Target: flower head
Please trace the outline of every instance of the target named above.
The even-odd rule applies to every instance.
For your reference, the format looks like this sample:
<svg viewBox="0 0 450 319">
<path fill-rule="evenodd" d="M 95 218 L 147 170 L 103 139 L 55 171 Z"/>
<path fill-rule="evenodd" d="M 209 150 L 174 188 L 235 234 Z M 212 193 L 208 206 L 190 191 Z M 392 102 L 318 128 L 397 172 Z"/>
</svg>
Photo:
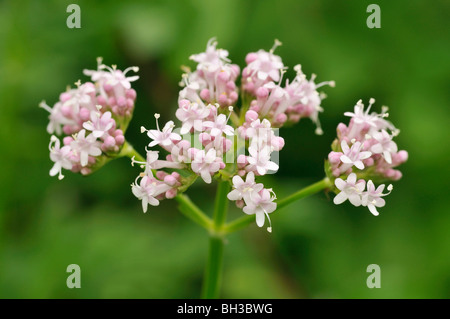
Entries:
<svg viewBox="0 0 450 319">
<path fill-rule="evenodd" d="M 124 130 L 130 121 L 136 96 L 136 92 L 131 88 L 130 82 L 137 80 L 137 76 L 129 77 L 124 76 L 131 70 L 138 71 L 135 67 L 129 68 L 122 72 L 115 67 L 111 68 L 107 67 L 101 63 L 101 59 L 98 59 L 98 71 L 85 70 L 85 74 L 90 75 L 93 82 L 81 83 L 80 79 L 75 83 L 76 87 L 60 94 L 58 102 L 52 107 L 41 101 L 39 106 L 50 113 L 47 131 L 51 134 L 62 135 L 63 147 L 59 148 L 59 141 L 52 140 L 55 144 L 51 151 L 51 159 L 57 163 L 50 172 L 51 177 L 59 170 L 59 179 L 63 176 L 61 172 L 62 168 L 85 174 L 89 174 L 103 165 L 110 158 L 118 155 L 125 141 Z"/>
<path fill-rule="evenodd" d="M 252 195 L 256 194 L 262 190 L 264 186 L 262 183 L 255 183 L 255 176 L 253 172 L 249 172 L 246 177 L 245 182 L 240 176 L 236 175 L 232 178 L 233 190 L 229 192 L 227 196 L 229 200 L 233 200 L 234 201 L 243 199 L 245 203 L 250 204 L 252 203 Z"/>
<path fill-rule="evenodd" d="M 406 151 L 398 151 L 397 144 L 392 140 L 400 132 L 386 119 L 388 115 L 386 106 L 382 108 L 382 113 L 369 112 L 375 100 L 370 98 L 369 107 L 365 111 L 362 101 L 358 101 L 353 112 L 347 112 L 343 114 L 351 118 L 349 125 L 341 123 L 337 127 L 338 138 L 334 141 L 326 163 L 326 170 L 328 177 L 335 182 L 337 196 L 333 199 L 335 204 L 340 204 L 348 199 L 355 206 L 366 206 L 373 215 L 378 216 L 377 207 L 382 207 L 386 204 L 383 197 L 389 194 L 392 189 L 392 185 L 388 186 L 389 193 L 382 194 L 386 184 L 380 184 L 377 189 L 372 180 L 398 180 L 402 176 L 400 171 L 393 168 L 407 161 L 408 155 Z M 342 180 L 342 175 L 347 176 L 347 181 Z M 356 182 L 358 176 L 363 178 Z M 367 182 L 367 190 L 363 191 Z"/>
<path fill-rule="evenodd" d="M 336 186 L 340 191 L 335 197 L 333 201 L 336 205 L 340 204 L 344 202 L 348 199 L 354 206 L 361 206 L 361 196 L 363 191 L 365 187 L 365 181 L 361 179 L 357 181 L 357 177 L 355 173 L 352 173 L 348 176 L 346 181 L 338 177 L 335 181 Z"/>
<path fill-rule="evenodd" d="M 175 141 L 180 141 L 182 137 L 178 134 L 173 132 L 172 131 L 175 126 L 173 121 L 167 122 L 161 131 L 158 124 L 159 114 L 155 114 L 157 129 L 155 130 L 148 130 L 147 134 L 153 141 L 149 143 L 148 147 L 152 147 L 156 145 L 160 145 L 163 147 L 168 147 L 173 145 Z M 144 127 L 141 131 L 145 131 Z"/>
<path fill-rule="evenodd" d="M 255 214 L 256 218 L 256 222 L 259 227 L 263 227 L 266 216 L 269 221 L 269 227 L 266 229 L 270 232 L 272 232 L 271 220 L 270 219 L 269 214 L 276 210 L 277 204 L 273 202 L 276 198 L 271 189 L 262 189 L 261 191 L 253 193 L 249 200 L 246 204 L 243 209 L 244 213 L 250 215 Z"/>
<path fill-rule="evenodd" d="M 62 173 L 62 168 L 69 170 L 72 169 L 72 160 L 71 162 L 72 151 L 70 147 L 66 146 L 60 147 L 60 140 L 56 136 L 52 135 L 51 140 L 49 145 L 50 155 L 51 160 L 55 163 L 50 171 L 50 176 L 54 176 L 58 174 L 58 179 L 63 180 L 64 176 Z"/>
<path fill-rule="evenodd" d="M 194 160 L 191 165 L 192 171 L 200 175 L 203 180 L 207 183 L 211 183 L 211 175 L 219 171 L 220 167 L 221 159 L 216 156 L 216 149 L 211 149 L 207 152 L 201 150 L 197 151 L 195 155 Z"/>
<path fill-rule="evenodd" d="M 368 158 L 373 154 L 369 151 L 362 151 L 362 146 L 361 142 L 355 142 L 350 148 L 344 139 L 341 143 L 341 147 L 344 155 L 341 155 L 340 159 L 342 163 L 347 164 L 345 167 L 350 166 L 350 167 L 354 165 L 357 168 L 361 170 L 364 169 L 363 159 L 364 160 Z"/>
<path fill-rule="evenodd" d="M 385 187 L 385 183 L 380 185 L 376 189 L 374 183 L 370 179 L 367 184 L 367 191 L 362 194 L 362 205 L 368 207 L 370 212 L 375 216 L 378 216 L 379 214 L 376 207 L 385 207 L 385 201 L 382 197 L 390 194 L 392 190 L 392 183 L 388 187 L 388 193 L 382 194 Z"/>
</svg>

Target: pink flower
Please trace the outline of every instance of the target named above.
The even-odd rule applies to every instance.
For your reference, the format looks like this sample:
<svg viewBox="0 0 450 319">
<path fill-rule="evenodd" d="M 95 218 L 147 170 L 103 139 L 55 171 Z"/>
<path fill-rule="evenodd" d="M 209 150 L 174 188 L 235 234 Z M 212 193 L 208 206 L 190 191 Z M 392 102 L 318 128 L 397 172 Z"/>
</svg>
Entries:
<svg viewBox="0 0 450 319">
<path fill-rule="evenodd" d="M 82 127 L 87 130 L 92 131 L 92 135 L 97 138 L 103 137 L 109 130 L 115 126 L 115 120 L 111 116 L 111 112 L 105 112 L 102 116 L 100 112 L 91 111 L 90 116 L 90 121 L 84 122 Z"/>
<path fill-rule="evenodd" d="M 373 136 L 373 137 L 376 141 L 376 143 L 369 149 L 375 154 L 383 154 L 384 157 L 386 161 L 390 164 L 392 164 L 392 154 L 397 153 L 398 149 L 397 144 L 393 141 L 392 140 L 392 136 L 390 135 L 383 129 L 381 132 L 376 132 Z"/>
<path fill-rule="evenodd" d="M 249 147 L 250 156 L 246 157 L 250 167 L 247 169 L 257 171 L 259 175 L 265 175 L 269 170 L 273 171 L 277 171 L 279 167 L 275 162 L 270 161 L 270 151 L 269 147 L 264 147 L 258 151 L 255 147 Z"/>
<path fill-rule="evenodd" d="M 254 82 L 254 90 L 261 86 L 265 83 L 272 81 L 278 82 L 280 78 L 280 72 L 284 67 L 281 58 L 273 53 L 276 48 L 282 43 L 275 39 L 275 43 L 271 50 L 268 52 L 264 50 L 260 50 L 255 53 L 249 53 L 246 58 L 247 66 L 244 71 L 243 75 L 249 78 L 243 82 Z"/>
<path fill-rule="evenodd" d="M 215 38 L 212 38 L 208 41 L 206 51 L 201 53 L 190 56 L 190 59 L 198 63 L 198 68 L 203 69 L 209 69 L 210 72 L 215 72 L 221 66 L 222 62 L 231 62 L 227 58 L 228 54 L 228 50 L 218 49 L 216 47 L 218 43 Z"/>
<path fill-rule="evenodd" d="M 252 193 L 252 196 L 250 197 L 250 201 L 243 209 L 244 213 L 249 215 L 256 214 L 256 222 L 259 227 L 263 227 L 265 220 L 265 215 L 268 218 L 270 226 L 268 228 L 269 233 L 272 231 L 270 218 L 268 214 L 276 210 L 277 204 L 273 202 L 276 198 L 271 189 L 263 189 L 259 192 Z"/>
<path fill-rule="evenodd" d="M 211 175 L 217 172 L 220 168 L 220 164 L 221 160 L 216 157 L 216 149 L 210 149 L 206 154 L 204 150 L 197 151 L 195 155 L 194 160 L 191 165 L 192 170 L 196 173 L 201 176 L 203 180 L 207 183 L 211 183 Z"/>
<path fill-rule="evenodd" d="M 79 155 L 80 163 L 83 167 L 87 165 L 89 156 L 99 156 L 102 152 L 100 148 L 100 142 L 96 141 L 96 137 L 92 134 L 85 137 L 86 132 L 84 129 L 77 133 L 73 141 L 71 142 L 70 147 L 72 148 L 73 152 Z"/>
<path fill-rule="evenodd" d="M 350 149 L 345 139 L 341 142 L 341 146 L 343 154 L 340 158 L 341 161 L 349 167 L 354 166 L 363 171 L 364 167 L 364 163 L 361 161 L 368 158 L 373 154 L 368 151 L 362 151 L 361 153 L 362 146 L 361 142 L 355 142 Z"/>
<path fill-rule="evenodd" d="M 97 59 L 98 65 L 98 70 L 84 70 L 85 75 L 91 76 L 92 80 L 96 82 L 100 82 L 102 85 L 106 84 L 112 86 L 119 86 L 126 90 L 131 88 L 130 82 L 133 82 L 139 79 L 139 76 L 126 77 L 126 75 L 129 71 L 138 72 L 139 68 L 135 66 L 127 68 L 123 71 L 117 69 L 116 65 L 113 65 L 112 68 L 101 63 L 103 59 L 99 58 Z M 103 71 L 106 69 L 108 71 Z"/>
<path fill-rule="evenodd" d="M 146 155 L 146 162 L 142 162 L 135 160 L 135 157 L 132 158 L 132 166 L 134 166 L 134 164 L 140 164 L 143 169 L 145 167 L 144 175 L 148 176 L 153 177 L 153 173 L 152 170 L 157 170 L 163 168 L 173 168 L 180 169 L 185 168 L 183 164 L 178 162 L 162 160 L 159 160 L 159 153 L 158 151 L 154 151 L 148 150 Z"/>
<path fill-rule="evenodd" d="M 203 107 L 196 103 L 182 103 L 176 112 L 176 117 L 183 123 L 181 129 L 180 134 L 185 134 L 189 132 L 193 128 L 197 131 L 202 131 L 203 128 L 202 121 L 209 115 L 210 111 L 205 107 Z"/>
<path fill-rule="evenodd" d="M 142 204 L 143 212 L 146 213 L 149 204 L 153 206 L 159 206 L 159 200 L 155 198 L 172 188 L 170 186 L 164 183 L 146 175 L 141 180 L 139 184 L 138 183 L 139 175 L 136 179 L 135 183 L 132 184 L 132 193 L 140 200 L 142 200 Z"/>
<path fill-rule="evenodd" d="M 70 146 L 64 146 L 60 149 L 60 140 L 53 135 L 52 134 L 49 146 L 51 160 L 55 163 L 50 171 L 50 176 L 54 176 L 58 173 L 58 179 L 60 180 L 64 178 L 64 176 L 61 172 L 62 168 L 69 170 L 72 169 L 72 164 L 71 160 L 72 152 Z"/>
<path fill-rule="evenodd" d="M 244 200 L 247 204 L 252 203 L 251 198 L 254 194 L 259 192 L 264 188 L 263 184 L 259 183 L 260 184 L 255 183 L 255 177 L 253 172 L 249 172 L 244 183 L 243 179 L 239 176 L 235 175 L 232 180 L 234 189 L 230 192 L 229 192 L 227 196 L 229 200 L 233 200 L 233 201 L 245 199 Z"/>
<path fill-rule="evenodd" d="M 375 113 L 369 114 L 371 107 L 375 101 L 374 99 L 370 99 L 369 107 L 368 107 L 366 111 L 364 111 L 364 105 L 360 99 L 354 107 L 354 112 L 345 112 L 344 115 L 352 118 L 355 123 L 356 124 L 360 125 L 364 125 L 365 124 L 370 126 L 376 128 L 376 122 L 377 116 Z"/>
<path fill-rule="evenodd" d="M 203 126 L 208 129 L 210 130 L 210 135 L 214 137 L 222 136 L 222 132 L 223 133 L 228 136 L 233 136 L 234 134 L 234 130 L 232 126 L 228 125 L 227 126 L 228 119 L 224 114 L 220 114 L 216 116 L 214 121 L 207 121 L 203 122 Z"/>
<path fill-rule="evenodd" d="M 159 114 L 155 114 L 157 130 L 148 130 L 147 134 L 153 141 L 149 144 L 149 148 L 159 144 L 164 147 L 172 146 L 174 141 L 181 141 L 181 136 L 176 133 L 171 132 L 175 126 L 173 121 L 170 121 L 165 124 L 164 128 L 160 131 L 158 122 Z"/>
<path fill-rule="evenodd" d="M 381 197 L 389 194 L 392 190 L 392 184 L 389 185 L 388 188 L 389 193 L 383 194 L 383 191 L 385 187 L 385 184 L 382 184 L 375 189 L 375 184 L 370 179 L 367 184 L 367 191 L 363 193 L 362 198 L 362 205 L 368 207 L 370 211 L 374 216 L 378 216 L 379 214 L 376 207 L 385 207 L 385 200 Z"/>
</svg>

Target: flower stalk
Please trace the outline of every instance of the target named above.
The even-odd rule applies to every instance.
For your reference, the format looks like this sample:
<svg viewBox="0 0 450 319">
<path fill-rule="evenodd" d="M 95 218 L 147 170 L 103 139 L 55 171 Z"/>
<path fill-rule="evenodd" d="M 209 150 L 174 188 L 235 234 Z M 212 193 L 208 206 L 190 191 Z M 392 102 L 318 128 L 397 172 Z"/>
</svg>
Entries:
<svg viewBox="0 0 450 319">
<path fill-rule="evenodd" d="M 310 196 L 319 192 L 332 186 L 331 182 L 327 177 L 319 181 L 296 192 L 281 200 L 276 202 L 277 204 L 277 211 L 288 205 L 296 201 L 306 197 Z M 250 224 L 254 222 L 254 215 L 248 215 L 237 219 L 225 225 L 222 230 L 225 233 L 231 233 L 242 229 L 246 227 Z"/>
<path fill-rule="evenodd" d="M 204 299 L 215 299 L 219 297 L 222 274 L 223 262 L 224 236 L 220 231 L 225 221 L 228 208 L 228 202 L 227 195 L 230 189 L 230 185 L 228 181 L 219 181 L 216 196 L 214 210 L 212 231 L 210 231 L 209 248 L 207 263 L 205 271 L 201 297 Z"/>
</svg>

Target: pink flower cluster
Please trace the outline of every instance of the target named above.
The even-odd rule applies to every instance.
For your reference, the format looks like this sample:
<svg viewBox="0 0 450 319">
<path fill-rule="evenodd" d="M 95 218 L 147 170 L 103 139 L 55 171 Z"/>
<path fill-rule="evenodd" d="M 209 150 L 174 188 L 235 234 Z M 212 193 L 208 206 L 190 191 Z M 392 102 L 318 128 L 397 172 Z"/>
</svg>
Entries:
<svg viewBox="0 0 450 319">
<path fill-rule="evenodd" d="M 336 204 L 340 204 L 348 198 L 353 205 L 357 206 L 361 205 L 368 206 L 373 215 L 379 215 L 374 206 L 381 207 L 386 203 L 380 197 L 388 194 L 382 194 L 385 184 L 380 185 L 376 190 L 371 179 L 382 180 L 399 180 L 402 176 L 401 172 L 395 168 L 408 159 L 408 153 L 403 150 L 399 151 L 397 145 L 392 139 L 400 132 L 386 118 L 388 117 L 387 108 L 383 107 L 382 113 L 378 114 L 374 112 L 370 113 L 371 108 L 376 100 L 370 99 L 369 106 L 365 111 L 362 101 L 358 101 L 354 108 L 354 112 L 346 112 L 345 115 L 351 118 L 349 125 L 340 123 L 337 128 L 338 137 L 332 144 L 332 150 L 328 156 L 327 170 L 330 178 L 335 178 L 335 185 L 339 192 L 334 201 Z M 348 175 L 347 182 L 338 177 Z M 367 192 L 363 192 L 366 184 L 365 179 L 369 180 L 367 184 Z M 362 178 L 356 183 L 357 176 Z M 390 184 L 389 190 L 393 189 Z"/>
<path fill-rule="evenodd" d="M 197 63 L 195 71 L 184 74 L 175 117 L 181 122 L 180 128 L 175 130 L 174 121 L 167 122 L 161 131 L 158 121 L 159 114 L 154 114 L 157 120 L 156 129 L 148 130 L 142 126 L 141 132 L 146 132 L 151 141 L 147 147 L 161 146 L 168 153 L 165 160 L 158 160 L 158 154 L 147 148 L 147 162 L 132 162 L 141 164 L 145 171 L 141 173 L 132 185 L 133 194 L 142 201 L 143 209 L 147 211 L 147 205 L 158 205 L 160 199 L 173 197 L 180 191 L 185 191 L 198 175 L 205 183 L 211 183 L 213 177 L 232 180 L 233 189 L 228 196 L 247 214 L 255 214 L 258 227 L 262 227 L 267 216 L 276 209 L 275 194 L 271 189 L 264 188 L 263 184 L 255 182 L 255 177 L 278 171 L 278 165 L 273 159 L 272 154 L 281 150 L 284 145 L 284 139 L 276 134 L 275 127 L 279 127 L 288 121 L 296 122 L 302 117 L 309 117 L 316 121 L 320 109 L 321 96 L 316 89 L 327 82 L 318 85 L 314 84 L 314 78 L 308 81 L 301 72 L 300 67 L 296 67 L 297 75 L 291 84 L 287 81 L 283 89 L 280 85 L 285 68 L 280 57 L 273 54 L 273 50 L 279 43 L 269 52 L 262 50 L 248 55 L 246 59 L 247 65 L 243 72 L 241 87 L 247 97 L 241 99 L 243 104 L 239 109 L 234 106 L 238 100 L 238 87 L 236 82 L 241 70 L 228 59 L 228 51 L 217 48 L 217 42 L 213 39 L 208 42 L 205 52 L 193 55 L 189 58 Z M 163 168 L 183 170 L 184 174 L 163 172 Z M 246 104 L 245 100 L 252 101 Z"/>
<path fill-rule="evenodd" d="M 296 123 L 302 118 L 310 118 L 317 126 L 316 134 L 322 134 L 318 117 L 319 112 L 324 111 L 321 107 L 321 101 L 325 97 L 316 90 L 322 86 L 327 85 L 334 87 L 334 81 L 329 81 L 315 84 L 315 74 L 308 81 L 299 64 L 295 66 L 296 75 L 292 82 L 287 81 L 284 87 L 281 86 L 282 78 L 285 71 L 285 68 L 280 57 L 273 54 L 275 48 L 281 44 L 277 39 L 274 46 L 269 52 L 262 50 L 250 53 L 246 57 L 247 66 L 243 70 L 243 77 L 242 79 L 244 92 L 249 93 L 252 97 L 250 105 L 250 109 L 258 113 L 260 117 L 266 118 L 270 120 L 273 127 L 280 127 L 287 123 Z"/>
<path fill-rule="evenodd" d="M 92 82 L 81 83 L 77 82 L 76 87 L 60 94 L 59 100 L 52 108 L 43 101 L 39 105 L 50 113 L 47 129 L 48 133 L 62 135 L 63 147 L 56 136 L 52 134 L 49 147 L 50 151 L 50 157 L 54 164 L 50 172 L 51 177 L 57 175 L 59 179 L 63 179 L 62 168 L 86 175 L 101 166 L 108 158 L 117 155 L 125 141 L 124 132 L 132 115 L 137 92 L 131 88 L 130 82 L 137 80 L 139 76 L 126 77 L 126 73 L 131 70 L 138 71 L 136 67 L 128 68 L 124 72 L 117 70 L 115 66 L 111 68 L 106 66 L 98 58 L 98 69 L 94 71 L 85 69 L 84 73 L 91 76 Z"/>
</svg>

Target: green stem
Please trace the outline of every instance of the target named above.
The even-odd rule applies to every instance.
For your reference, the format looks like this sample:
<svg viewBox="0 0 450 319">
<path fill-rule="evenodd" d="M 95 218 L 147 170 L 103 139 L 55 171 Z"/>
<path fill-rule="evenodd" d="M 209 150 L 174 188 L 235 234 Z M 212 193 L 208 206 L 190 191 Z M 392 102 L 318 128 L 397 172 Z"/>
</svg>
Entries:
<svg viewBox="0 0 450 319">
<path fill-rule="evenodd" d="M 280 209 L 288 205 L 293 202 L 317 193 L 333 185 L 327 177 L 322 180 L 308 186 L 296 192 L 281 200 L 277 202 L 277 209 Z"/>
<path fill-rule="evenodd" d="M 331 186 L 331 182 L 328 178 L 324 178 L 324 179 L 302 189 L 277 202 L 277 211 L 293 202 L 309 196 L 319 192 Z M 237 219 L 225 225 L 221 230 L 225 233 L 231 233 L 244 228 L 255 221 L 255 215 L 248 215 Z"/>
<path fill-rule="evenodd" d="M 213 228 L 213 221 L 198 208 L 190 199 L 187 195 L 183 194 L 178 194 L 175 198 L 179 204 L 179 208 L 180 212 L 193 221 L 205 229 L 209 230 Z"/>
<path fill-rule="evenodd" d="M 202 290 L 202 299 L 214 299 L 219 297 L 222 273 L 222 268 L 224 244 L 224 240 L 223 235 L 220 231 L 225 223 L 227 210 L 228 210 L 228 202 L 227 195 L 230 189 L 230 185 L 228 181 L 219 181 L 216 195 L 213 218 L 213 231 L 210 232 L 209 249 L 207 263 L 204 276 L 204 280 Z"/>
<path fill-rule="evenodd" d="M 204 276 L 202 291 L 201 295 L 202 299 L 217 299 L 219 295 L 220 291 L 220 285 L 222 270 L 223 254 L 224 246 L 223 237 L 210 236 L 209 243 L 208 258 Z"/>
<path fill-rule="evenodd" d="M 219 181 L 217 189 L 216 197 L 215 202 L 213 219 L 214 221 L 214 228 L 217 232 L 221 228 L 225 221 L 229 202 L 227 196 L 230 190 L 230 185 L 229 181 Z"/>
</svg>

